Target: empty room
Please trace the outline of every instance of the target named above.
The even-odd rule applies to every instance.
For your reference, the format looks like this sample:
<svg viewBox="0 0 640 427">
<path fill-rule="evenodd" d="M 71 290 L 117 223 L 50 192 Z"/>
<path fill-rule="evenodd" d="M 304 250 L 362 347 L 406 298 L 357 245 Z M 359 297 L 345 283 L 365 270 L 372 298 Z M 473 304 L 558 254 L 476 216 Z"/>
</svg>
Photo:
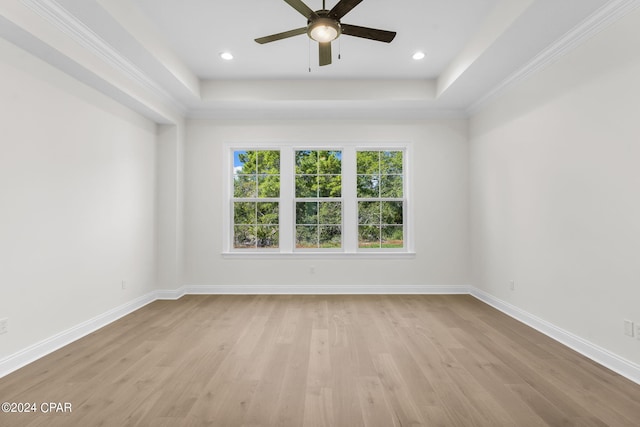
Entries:
<svg viewBox="0 0 640 427">
<path fill-rule="evenodd" d="M 640 0 L 242 0 L 1 0 L 0 15 L 0 427 L 9 426 L 630 426 L 640 423 Z"/>
</svg>

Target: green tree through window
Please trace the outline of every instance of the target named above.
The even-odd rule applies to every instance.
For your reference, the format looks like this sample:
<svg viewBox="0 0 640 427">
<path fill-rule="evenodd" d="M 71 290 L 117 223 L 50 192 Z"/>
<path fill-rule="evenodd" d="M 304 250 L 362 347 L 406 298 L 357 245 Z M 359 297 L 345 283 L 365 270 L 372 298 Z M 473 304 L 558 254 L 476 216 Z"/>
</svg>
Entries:
<svg viewBox="0 0 640 427">
<path fill-rule="evenodd" d="M 412 254 L 414 245 L 411 233 L 411 214 L 408 210 L 407 189 L 407 159 L 411 151 L 410 144 L 397 143 L 360 145 L 345 143 L 339 147 L 317 144 L 301 147 L 294 142 L 268 145 L 259 144 L 243 147 L 231 146 L 228 152 L 229 159 L 226 177 L 229 204 L 223 215 L 225 226 L 224 252 L 230 254 L 266 253 L 287 255 L 300 254 L 360 253 L 399 256 L 403 253 Z"/>
<path fill-rule="evenodd" d="M 279 208 L 280 186 L 280 152 L 275 150 L 264 151 L 235 151 L 233 189 L 234 197 L 233 210 L 233 234 L 234 248 L 279 248 Z"/>
<path fill-rule="evenodd" d="M 340 248 L 342 244 L 342 153 L 338 151 L 317 151 L 304 150 L 295 152 L 295 186 L 296 208 L 296 248 Z"/>
<path fill-rule="evenodd" d="M 404 204 L 403 151 L 357 151 L 357 187 L 358 209 L 358 247 L 363 248 L 404 248 Z"/>
</svg>

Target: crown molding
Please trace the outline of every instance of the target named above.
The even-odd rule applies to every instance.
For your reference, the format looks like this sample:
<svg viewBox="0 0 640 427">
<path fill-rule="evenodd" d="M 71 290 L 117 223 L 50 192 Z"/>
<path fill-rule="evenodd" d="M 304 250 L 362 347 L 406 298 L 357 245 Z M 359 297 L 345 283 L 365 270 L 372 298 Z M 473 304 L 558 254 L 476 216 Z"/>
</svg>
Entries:
<svg viewBox="0 0 640 427">
<path fill-rule="evenodd" d="M 611 0 L 590 16 L 536 56 L 523 67 L 508 77 L 499 84 L 469 106 L 466 111 L 469 116 L 475 114 L 485 105 L 500 95 L 509 88 L 526 79 L 557 61 L 561 57 L 577 47 L 613 23 L 640 7 L 640 0 Z"/>
<path fill-rule="evenodd" d="M 369 119 L 392 120 L 410 120 L 455 119 L 465 119 L 469 117 L 464 109 L 440 109 L 432 107 L 413 107 L 397 106 L 382 108 L 364 108 L 351 105 L 339 106 L 328 108 L 309 102 L 304 108 L 284 107 L 277 103 L 270 103 L 271 108 L 244 103 L 234 106 L 222 106 L 218 107 L 208 106 L 190 109 L 186 115 L 186 119 L 239 120 L 255 119 L 260 120 L 287 120 L 291 119 L 304 120 L 364 120 Z"/>
<path fill-rule="evenodd" d="M 69 36 L 76 42 L 117 70 L 129 79 L 149 91 L 156 96 L 164 103 L 174 108 L 184 117 L 187 113 L 187 108 L 149 77 L 140 69 L 67 10 L 55 0 L 21 0 L 21 3 L 49 22 L 55 27 Z"/>
</svg>

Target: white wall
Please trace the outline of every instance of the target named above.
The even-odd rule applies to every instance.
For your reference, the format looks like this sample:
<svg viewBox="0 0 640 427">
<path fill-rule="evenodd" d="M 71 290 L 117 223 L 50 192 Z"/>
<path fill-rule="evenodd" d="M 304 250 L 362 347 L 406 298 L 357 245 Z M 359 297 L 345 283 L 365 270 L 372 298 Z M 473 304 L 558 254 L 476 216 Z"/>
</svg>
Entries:
<svg viewBox="0 0 640 427">
<path fill-rule="evenodd" d="M 184 201 L 183 197 L 184 185 L 183 179 L 184 159 L 184 124 L 180 123 L 176 125 L 159 125 L 156 146 L 156 265 L 156 283 L 159 289 L 168 290 L 176 290 L 182 286 L 183 243 L 183 209 Z"/>
<path fill-rule="evenodd" d="M 467 125 L 465 120 L 413 121 L 384 122 L 376 121 L 238 121 L 234 122 L 192 121 L 188 123 L 185 159 L 185 285 L 288 285 L 292 286 L 355 285 L 468 285 L 468 166 Z M 416 258 L 397 260 L 297 260 L 285 259 L 253 260 L 223 259 L 222 217 L 224 205 L 222 192 L 224 143 L 248 143 L 261 141 L 306 143 L 312 141 L 340 143 L 375 141 L 413 141 L 413 153 L 415 232 Z M 309 272 L 310 265 L 315 267 L 315 275 Z"/>
<path fill-rule="evenodd" d="M 9 318 L 9 334 L 0 335 L 0 359 L 17 352 L 152 291 L 155 284 L 155 125 L 12 45 L 0 39 L 0 318 Z M 127 284 L 127 290 L 120 289 L 123 278 Z"/>
<path fill-rule="evenodd" d="M 632 362 L 640 363 L 640 341 L 623 335 L 623 318 L 640 323 L 640 77 L 640 12 L 635 12 L 612 26 L 540 73 L 511 89 L 472 118 L 470 124 L 470 153 L 472 269 L 473 283 L 486 292 Z M 509 280 L 515 280 L 516 290 L 509 291 Z"/>
</svg>

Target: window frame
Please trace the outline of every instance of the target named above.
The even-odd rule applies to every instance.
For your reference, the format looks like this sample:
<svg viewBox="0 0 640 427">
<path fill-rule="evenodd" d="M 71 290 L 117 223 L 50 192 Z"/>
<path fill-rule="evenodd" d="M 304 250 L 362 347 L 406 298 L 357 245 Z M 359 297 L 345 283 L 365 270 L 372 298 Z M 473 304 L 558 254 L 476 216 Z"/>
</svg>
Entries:
<svg viewBox="0 0 640 427">
<path fill-rule="evenodd" d="M 316 197 L 298 197 L 296 194 L 296 178 L 298 175 L 295 170 L 296 166 L 296 153 L 300 151 L 317 151 L 340 152 L 342 157 L 343 148 L 334 147 L 329 149 L 313 147 L 297 147 L 292 147 L 293 163 L 293 186 L 292 190 L 293 204 L 293 220 L 292 224 L 294 237 L 292 251 L 295 253 L 323 253 L 327 252 L 344 253 L 344 208 L 345 204 L 344 195 L 344 182 L 342 181 L 344 177 L 344 165 L 341 159 L 341 192 L 340 197 L 321 197 L 317 194 Z M 296 204 L 299 202 L 314 202 L 318 203 L 327 202 L 339 202 L 341 205 L 341 246 L 338 248 L 301 248 L 297 247 L 297 231 Z"/>
<path fill-rule="evenodd" d="M 356 225 L 358 236 L 358 246 L 357 250 L 361 252 L 370 252 L 374 253 L 379 252 L 405 252 L 407 244 L 406 240 L 407 236 L 407 199 L 406 195 L 407 189 L 407 179 L 405 171 L 407 159 L 407 155 L 406 150 L 399 149 L 384 148 L 356 148 L 356 161 L 358 152 L 403 152 L 402 165 L 402 174 L 392 174 L 402 176 L 402 197 L 394 197 L 384 196 L 380 194 L 375 197 L 358 197 L 356 184 L 355 202 L 358 213 L 358 218 Z M 359 228 L 361 225 L 359 219 L 359 203 L 363 203 L 370 202 L 377 203 L 394 202 L 398 202 L 402 203 L 402 217 L 403 239 L 403 248 L 360 247 L 359 234 Z M 358 173 L 356 164 L 356 180 L 362 175 Z M 382 230 L 380 230 L 380 242 L 382 245 Z M 375 223 L 381 227 L 384 225 L 390 225 L 382 223 Z"/>
<path fill-rule="evenodd" d="M 375 258 L 386 257 L 390 258 L 415 256 L 414 245 L 412 198 L 412 167 L 412 142 L 309 143 L 281 142 L 283 143 L 248 142 L 246 143 L 228 143 L 223 145 L 223 209 L 223 248 L 222 253 L 223 257 L 270 258 L 302 258 L 306 257 L 337 258 L 353 257 L 360 258 Z M 342 212 L 342 244 L 340 248 L 296 248 L 296 202 L 301 200 L 295 195 L 295 152 L 304 150 L 319 151 L 342 151 L 342 186 L 340 199 Z M 233 214 L 234 204 L 233 181 L 234 151 L 262 151 L 264 150 L 279 150 L 280 154 L 279 239 L 279 248 L 234 248 L 234 218 Z M 356 156 L 358 151 L 403 151 L 403 240 L 404 246 L 400 248 L 358 248 L 358 221 L 357 170 Z M 336 197 L 325 201 L 339 201 Z"/>
<path fill-rule="evenodd" d="M 277 197 L 274 195 L 260 196 L 260 179 L 262 175 L 268 176 L 271 174 L 263 174 L 258 170 L 259 164 L 259 158 L 256 158 L 256 171 L 250 175 L 255 175 L 255 194 L 252 196 L 236 196 L 235 191 L 235 182 L 236 176 L 234 163 L 232 171 L 233 177 L 230 190 L 231 194 L 231 225 L 233 240 L 231 245 L 234 250 L 245 251 L 251 250 L 260 251 L 279 251 L 280 230 L 281 224 L 279 216 L 281 195 L 280 196 L 281 178 L 281 159 L 279 159 L 278 171 L 277 175 L 279 184 Z M 241 226 L 254 226 L 256 235 L 259 227 L 263 226 L 276 227 L 278 231 L 278 245 L 275 247 L 260 247 L 257 240 L 255 247 L 250 247 L 238 248 L 235 244 L 235 228 Z M 237 225 L 235 211 L 236 203 L 256 204 L 256 211 L 259 204 L 278 204 L 278 224 L 259 224 L 257 214 L 255 222 L 250 224 L 241 223 Z M 261 149 L 257 150 L 241 150 L 246 152 L 253 151 L 258 153 L 263 152 L 278 152 L 278 158 L 280 155 L 281 149 Z M 244 174 L 237 174 L 238 177 L 247 176 L 251 176 Z M 233 155 L 235 160 L 235 152 L 239 150 L 234 150 Z"/>
</svg>

